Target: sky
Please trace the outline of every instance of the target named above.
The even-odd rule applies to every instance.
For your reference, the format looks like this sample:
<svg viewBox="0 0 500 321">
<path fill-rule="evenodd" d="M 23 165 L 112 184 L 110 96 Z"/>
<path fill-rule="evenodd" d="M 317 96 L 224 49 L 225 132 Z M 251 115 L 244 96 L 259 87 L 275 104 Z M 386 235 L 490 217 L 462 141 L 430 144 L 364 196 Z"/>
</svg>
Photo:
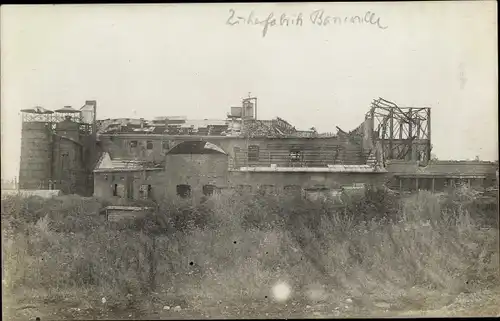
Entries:
<svg viewBox="0 0 500 321">
<path fill-rule="evenodd" d="M 362 122 L 372 100 L 381 96 L 402 106 L 427 106 L 432 108 L 432 136 L 433 152 L 439 159 L 498 159 L 497 30 L 496 1 L 427 2 L 231 4 L 86 5 L 2 6 L 0 18 L 1 42 L 1 97 L 2 179 L 12 179 L 19 171 L 21 122 L 20 109 L 38 106 L 53 110 L 68 105 L 79 108 L 88 100 L 97 100 L 97 119 L 126 117 L 151 118 L 156 116 L 181 115 L 198 119 L 223 119 L 232 106 L 238 106 L 249 92 L 258 97 L 258 117 L 262 119 L 281 117 L 300 129 L 314 127 L 323 132 L 336 132 L 336 125 L 345 130 L 354 129 Z M 271 13 L 277 18 L 274 25 L 271 16 L 264 36 L 264 26 L 246 23 L 249 17 L 265 22 Z M 371 22 L 350 21 L 351 16 L 371 17 Z M 340 24 L 327 16 L 342 18 Z"/>
</svg>

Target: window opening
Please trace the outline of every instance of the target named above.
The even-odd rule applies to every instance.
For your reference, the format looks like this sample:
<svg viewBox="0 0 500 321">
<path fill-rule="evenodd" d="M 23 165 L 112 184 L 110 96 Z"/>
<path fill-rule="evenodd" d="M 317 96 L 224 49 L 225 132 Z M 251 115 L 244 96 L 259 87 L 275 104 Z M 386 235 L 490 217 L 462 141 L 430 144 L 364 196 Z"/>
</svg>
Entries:
<svg viewBox="0 0 500 321">
<path fill-rule="evenodd" d="M 248 147 L 248 161 L 250 161 L 254 162 L 259 160 L 259 146 L 256 145 L 252 145 Z"/>
<path fill-rule="evenodd" d="M 179 184 L 181 185 L 177 185 L 177 195 L 183 198 L 186 198 L 190 196 L 191 194 L 191 186 L 189 185 L 183 184 Z"/>
<path fill-rule="evenodd" d="M 298 150 L 291 150 L 290 153 L 290 157 L 291 161 L 297 162 L 302 161 L 303 157 L 303 155 L 302 151 Z"/>
<path fill-rule="evenodd" d="M 210 196 L 214 194 L 216 190 L 216 186 L 212 185 L 204 185 L 203 188 L 203 194 L 207 196 Z"/>
</svg>

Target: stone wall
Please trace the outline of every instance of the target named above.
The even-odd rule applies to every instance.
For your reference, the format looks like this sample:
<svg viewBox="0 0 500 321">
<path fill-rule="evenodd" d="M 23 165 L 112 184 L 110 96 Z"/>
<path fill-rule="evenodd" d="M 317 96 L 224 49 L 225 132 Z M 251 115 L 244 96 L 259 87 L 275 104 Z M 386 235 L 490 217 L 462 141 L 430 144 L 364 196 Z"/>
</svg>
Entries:
<svg viewBox="0 0 500 321">
<path fill-rule="evenodd" d="M 291 187 L 304 189 L 322 187 L 334 189 L 359 183 L 381 185 L 387 178 L 386 173 L 357 173 L 335 172 L 247 172 L 228 170 L 228 156 L 221 154 L 196 154 L 192 155 L 166 155 L 166 170 L 100 172 L 95 174 L 95 195 L 106 198 L 113 198 L 113 192 L 115 184 L 124 191 L 124 198 L 140 199 L 139 189 L 141 185 L 151 185 L 151 198 L 158 200 L 164 197 L 177 197 L 177 185 L 190 185 L 191 195 L 195 197 L 203 195 L 203 186 L 210 185 L 219 188 L 227 188 L 236 189 L 244 187 L 256 190 L 262 187 L 271 188 L 278 190 Z"/>
<path fill-rule="evenodd" d="M 177 185 L 185 184 L 191 187 L 192 194 L 198 195 L 202 195 L 203 186 L 207 185 L 222 186 L 227 186 L 229 182 L 228 177 L 228 156 L 221 154 L 196 154 L 194 155 L 167 155 L 166 164 L 166 171 L 156 179 L 158 183 L 165 186 L 165 191 L 168 196 L 173 196 L 177 194 Z"/>
<path fill-rule="evenodd" d="M 247 172 L 231 171 L 229 177 L 230 187 L 238 187 L 238 185 L 250 185 L 254 190 L 262 186 L 275 186 L 279 191 L 287 187 L 300 187 L 304 189 L 310 188 L 323 187 L 330 189 L 338 189 L 341 187 L 360 183 L 378 185 L 382 184 L 386 179 L 385 173 L 366 173 L 318 172 Z"/>
<path fill-rule="evenodd" d="M 155 199 L 159 199 L 165 195 L 165 185 L 163 182 L 164 175 L 162 171 L 154 170 L 145 170 L 143 171 L 120 171 L 98 172 L 94 173 L 94 195 L 108 199 L 116 198 L 120 198 L 119 196 L 122 192 L 124 198 L 135 199 L 140 199 L 141 197 L 140 192 L 142 184 L 146 187 L 151 184 L 151 193 L 148 198 Z M 113 195 L 116 184 L 117 195 Z"/>
</svg>

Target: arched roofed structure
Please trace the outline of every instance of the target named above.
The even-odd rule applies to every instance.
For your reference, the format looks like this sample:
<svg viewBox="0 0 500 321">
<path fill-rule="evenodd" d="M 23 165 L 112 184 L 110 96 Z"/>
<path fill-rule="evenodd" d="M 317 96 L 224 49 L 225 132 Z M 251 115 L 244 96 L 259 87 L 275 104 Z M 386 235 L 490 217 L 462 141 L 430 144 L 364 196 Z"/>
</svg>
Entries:
<svg viewBox="0 0 500 321">
<path fill-rule="evenodd" d="M 223 149 L 216 145 L 212 143 L 205 141 L 184 141 L 171 149 L 166 153 L 169 155 L 193 154 L 219 154 L 228 155 Z"/>
</svg>

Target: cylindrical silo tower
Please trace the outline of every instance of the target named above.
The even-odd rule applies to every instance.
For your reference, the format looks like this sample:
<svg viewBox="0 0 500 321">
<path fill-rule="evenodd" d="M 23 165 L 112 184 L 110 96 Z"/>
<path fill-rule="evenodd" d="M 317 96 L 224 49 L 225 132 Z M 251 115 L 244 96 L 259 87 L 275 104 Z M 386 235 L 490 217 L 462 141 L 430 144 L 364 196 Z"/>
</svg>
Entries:
<svg viewBox="0 0 500 321">
<path fill-rule="evenodd" d="M 52 159 L 52 116 L 53 112 L 40 107 L 22 110 L 21 158 L 20 160 L 19 189 L 48 189 L 51 177 Z"/>
<path fill-rule="evenodd" d="M 82 162 L 82 143 L 80 139 L 80 111 L 74 109 L 69 106 L 55 111 L 58 121 L 55 127 L 54 161 L 53 166 L 54 176 L 57 188 L 61 190 L 65 193 L 78 193 L 80 188 L 84 182 L 81 182 L 81 177 L 85 175 L 85 171 Z"/>
</svg>

